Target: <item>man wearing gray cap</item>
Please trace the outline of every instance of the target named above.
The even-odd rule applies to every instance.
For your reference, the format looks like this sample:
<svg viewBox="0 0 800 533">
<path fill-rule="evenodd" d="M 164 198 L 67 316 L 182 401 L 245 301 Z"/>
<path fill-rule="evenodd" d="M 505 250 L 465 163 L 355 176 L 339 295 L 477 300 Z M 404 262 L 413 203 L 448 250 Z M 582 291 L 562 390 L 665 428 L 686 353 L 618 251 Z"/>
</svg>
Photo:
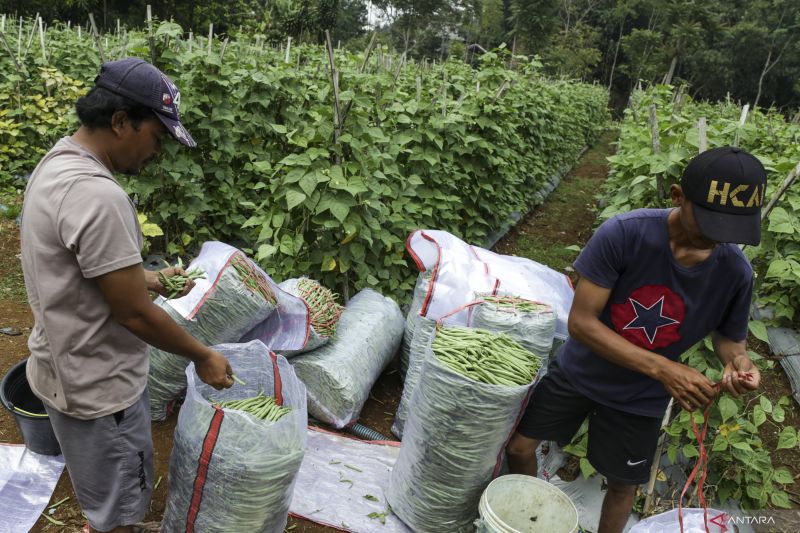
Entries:
<svg viewBox="0 0 800 533">
<path fill-rule="evenodd" d="M 166 294 L 157 274 L 144 270 L 141 257 L 142 237 L 134 205 L 112 173 L 135 175 L 160 152 L 162 139 L 168 133 L 189 148 L 197 145 L 179 120 L 180 92 L 167 76 L 142 59 L 130 58 L 103 64 L 91 91 L 76 102 L 76 109 L 81 125 L 75 133 L 58 141 L 35 168 L 26 189 L 21 222 L 22 264 L 27 292 L 35 323 L 28 342 L 31 354 L 27 364 L 27 377 L 32 389 L 44 403 L 63 454 L 77 498 L 93 532 L 141 532 L 153 485 L 153 455 L 147 389 L 148 360 L 147 344 L 192 359 L 202 380 L 218 389 L 232 386 L 232 371 L 225 356 L 193 339 L 148 297 L 148 290 Z M 176 268 L 161 271 L 168 277 L 179 272 Z"/>
</svg>

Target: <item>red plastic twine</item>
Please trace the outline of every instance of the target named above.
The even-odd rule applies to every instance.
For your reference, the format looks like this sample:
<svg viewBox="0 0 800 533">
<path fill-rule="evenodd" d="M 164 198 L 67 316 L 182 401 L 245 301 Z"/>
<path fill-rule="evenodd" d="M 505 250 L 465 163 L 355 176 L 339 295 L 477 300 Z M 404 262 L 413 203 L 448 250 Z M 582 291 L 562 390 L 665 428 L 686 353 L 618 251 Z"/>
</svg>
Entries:
<svg viewBox="0 0 800 533">
<path fill-rule="evenodd" d="M 709 411 L 713 401 L 705 409 L 703 413 L 704 418 L 703 423 L 702 430 L 699 430 L 694 419 L 693 412 L 690 414 L 693 432 L 697 440 L 699 449 L 699 457 L 686 482 L 681 493 L 678 504 L 678 514 L 680 529 L 681 533 L 684 533 L 684 529 L 682 511 L 682 503 L 685 494 L 697 475 L 698 471 L 702 470 L 698 479 L 698 500 L 704 511 L 704 525 L 706 533 L 710 533 L 708 525 L 708 509 L 704 494 L 704 484 L 706 480 L 708 472 L 708 454 L 704 443 L 708 428 Z M 715 397 L 721 393 L 722 381 L 714 384 L 715 392 Z M 744 376 L 745 381 L 750 381 L 753 377 L 753 373 L 747 372 Z"/>
</svg>

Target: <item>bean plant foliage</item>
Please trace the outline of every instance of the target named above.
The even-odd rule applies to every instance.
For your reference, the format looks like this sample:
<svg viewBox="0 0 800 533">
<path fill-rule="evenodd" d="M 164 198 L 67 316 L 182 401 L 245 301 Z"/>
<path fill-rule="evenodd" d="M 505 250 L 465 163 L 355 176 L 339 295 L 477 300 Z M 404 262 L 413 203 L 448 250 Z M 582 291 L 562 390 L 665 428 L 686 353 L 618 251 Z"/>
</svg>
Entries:
<svg viewBox="0 0 800 533">
<path fill-rule="evenodd" d="M 335 49 L 336 92 L 326 47 L 303 45 L 286 50 L 242 34 L 225 41 L 198 38 L 189 41 L 175 23 L 163 23 L 153 28 L 156 62 L 180 86 L 182 120 L 199 144 L 193 151 L 167 140 L 158 161 L 124 183 L 149 221 L 164 231 L 151 246 L 173 256 L 191 253 L 205 240 L 218 239 L 245 248 L 278 280 L 302 274 L 318 278 L 329 287 L 357 289 L 370 286 L 404 299 L 413 285 L 413 274 L 403 248 L 408 232 L 421 227 L 444 229 L 478 245 L 507 221 L 512 211 L 525 211 L 550 176 L 573 163 L 582 148 L 593 141 L 607 122 L 607 92 L 600 86 L 544 79 L 537 59 L 511 55 L 505 48 L 484 55 L 479 69 L 455 60 L 437 65 L 407 61 L 378 44 L 368 56 Z M 48 60 L 30 55 L 23 61 L 25 70 L 0 88 L 19 97 L 0 107 L 0 140 L 13 135 L 19 142 L 13 166 L 0 158 L 0 183 L 32 169 L 42 152 L 76 125 L 70 108 L 76 94 L 89 88 L 101 62 L 90 36 L 57 25 L 47 30 Z M 51 70 L 77 89 L 49 108 L 65 124 L 41 124 L 36 115 L 18 111 L 39 94 Z M 104 35 L 106 59 L 127 56 L 151 57 L 147 32 L 127 31 L 124 36 Z M 0 62 L 6 72 L 16 68 L 7 55 Z"/>
</svg>

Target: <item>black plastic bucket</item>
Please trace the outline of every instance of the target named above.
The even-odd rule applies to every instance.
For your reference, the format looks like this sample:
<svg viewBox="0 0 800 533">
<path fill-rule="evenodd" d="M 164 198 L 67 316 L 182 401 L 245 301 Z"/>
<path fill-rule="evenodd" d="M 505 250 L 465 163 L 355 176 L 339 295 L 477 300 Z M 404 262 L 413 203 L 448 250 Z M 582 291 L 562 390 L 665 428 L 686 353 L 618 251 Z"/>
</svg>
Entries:
<svg viewBox="0 0 800 533">
<path fill-rule="evenodd" d="M 5 408 L 9 410 L 14 417 L 27 448 L 36 453 L 47 455 L 59 455 L 61 450 L 42 402 L 31 390 L 26 377 L 26 368 L 27 358 L 16 365 L 5 375 L 0 383 L 0 400 Z M 31 414 L 20 413 L 20 410 L 24 411 Z"/>
</svg>

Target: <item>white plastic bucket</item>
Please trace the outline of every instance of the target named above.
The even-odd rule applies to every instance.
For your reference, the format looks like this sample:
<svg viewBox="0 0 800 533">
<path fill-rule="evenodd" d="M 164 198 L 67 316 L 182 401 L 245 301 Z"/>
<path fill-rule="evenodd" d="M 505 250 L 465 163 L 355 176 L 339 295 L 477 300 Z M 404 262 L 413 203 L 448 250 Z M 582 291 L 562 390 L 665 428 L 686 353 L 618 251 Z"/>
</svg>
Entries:
<svg viewBox="0 0 800 533">
<path fill-rule="evenodd" d="M 578 531 L 578 513 L 574 504 L 563 491 L 546 481 L 526 475 L 511 474 L 499 477 L 490 483 L 482 494 L 479 505 L 478 533 L 573 533 Z"/>
</svg>

